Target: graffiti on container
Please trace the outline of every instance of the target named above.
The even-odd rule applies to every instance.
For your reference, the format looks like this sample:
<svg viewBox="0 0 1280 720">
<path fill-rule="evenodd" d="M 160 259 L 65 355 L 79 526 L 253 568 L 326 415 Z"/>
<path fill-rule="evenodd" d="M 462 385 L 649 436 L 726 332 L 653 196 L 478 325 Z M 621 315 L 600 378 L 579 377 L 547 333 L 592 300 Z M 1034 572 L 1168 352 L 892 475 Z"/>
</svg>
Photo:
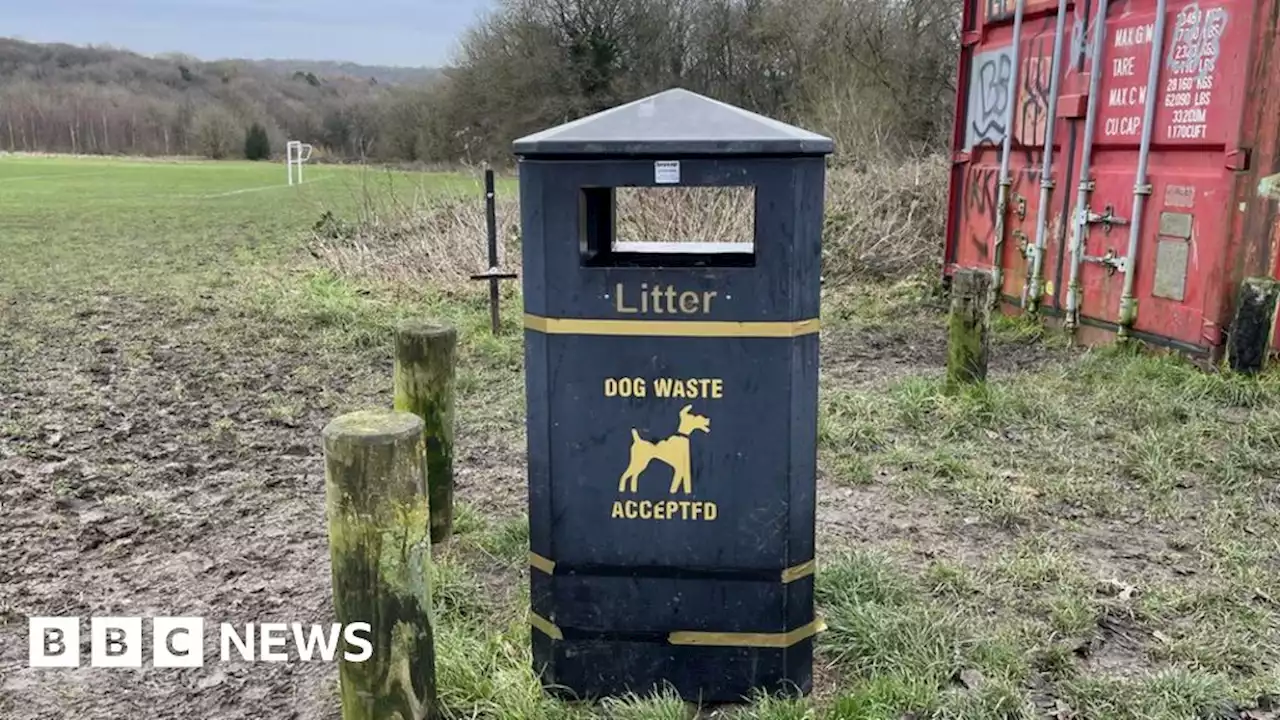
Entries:
<svg viewBox="0 0 1280 720">
<path fill-rule="evenodd" d="M 1168 57 L 1168 66 L 1174 74 L 1181 75 L 1185 74 L 1203 78 L 1213 73 L 1220 53 L 1220 42 L 1228 20 L 1228 14 L 1224 6 L 1202 9 L 1198 2 L 1193 2 L 1178 13 Z"/>
<path fill-rule="evenodd" d="M 967 130 L 966 147 L 971 148 L 984 142 L 1001 143 L 1007 131 L 1006 125 L 1010 99 L 1010 81 L 1013 70 L 1011 49 L 1003 48 L 977 55 L 974 60 L 974 71 L 969 85 L 968 112 L 969 121 Z"/>
<path fill-rule="evenodd" d="M 1052 58 L 1049 52 L 1053 39 L 1042 36 L 1033 41 L 1030 48 L 1030 56 L 1024 64 L 1019 103 L 1020 114 L 1015 136 L 1021 145 L 1042 147 L 1046 138 L 1048 123 L 1048 112 L 1052 67 Z"/>
<path fill-rule="evenodd" d="M 970 166 L 966 172 L 964 204 L 964 225 L 969 231 L 969 241 L 981 260 L 988 260 L 990 238 L 996 225 L 999 208 L 998 204 L 999 190 L 999 168 L 986 166 Z M 1030 166 L 1011 168 L 1009 197 L 1031 190 L 1036 185 L 1037 169 Z"/>
<path fill-rule="evenodd" d="M 1073 25 L 1071 33 L 1071 42 L 1070 46 L 1072 56 L 1076 58 L 1079 63 L 1088 62 L 1092 60 L 1093 50 L 1093 46 L 1090 40 L 1091 34 L 1091 28 L 1087 27 L 1087 23 L 1078 22 Z"/>
<path fill-rule="evenodd" d="M 1221 7 L 1202 9 L 1195 1 L 1181 11 L 1176 20 L 1167 62 L 1171 74 L 1166 82 L 1163 106 L 1172 109 L 1172 117 L 1165 131 L 1167 140 L 1204 140 L 1209 136 L 1208 109 L 1212 104 L 1217 61 L 1221 51 L 1220 43 L 1228 20 L 1227 11 Z"/>
</svg>

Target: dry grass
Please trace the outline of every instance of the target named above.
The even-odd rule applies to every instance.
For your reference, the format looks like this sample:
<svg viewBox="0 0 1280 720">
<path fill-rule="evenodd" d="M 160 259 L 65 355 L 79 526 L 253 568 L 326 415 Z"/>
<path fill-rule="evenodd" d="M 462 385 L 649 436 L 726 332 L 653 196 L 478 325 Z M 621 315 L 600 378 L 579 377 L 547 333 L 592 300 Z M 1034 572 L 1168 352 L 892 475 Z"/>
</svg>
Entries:
<svg viewBox="0 0 1280 720">
<path fill-rule="evenodd" d="M 702 242 L 711 243 L 752 242 L 754 235 L 754 190 L 749 187 L 665 187 L 661 188 L 619 188 L 616 195 L 616 235 L 619 240 L 633 242 Z"/>
<path fill-rule="evenodd" d="M 910 276 L 940 268 L 946 217 L 948 165 L 945 156 L 933 155 L 916 159 L 886 158 L 868 163 L 864 170 L 840 169 L 829 173 L 824 234 L 824 270 L 828 283 L 864 276 L 887 278 Z"/>
<path fill-rule="evenodd" d="M 309 250 L 323 264 L 342 277 L 420 284 L 427 282 L 444 289 L 470 283 L 470 276 L 487 268 L 487 228 L 482 181 L 477 174 L 472 187 L 459 187 L 457 192 L 441 192 L 438 187 L 419 187 L 407 198 L 366 186 L 356 189 L 360 194 L 360 211 L 354 221 L 348 222 L 327 211 L 314 226 Z M 495 207 L 500 267 L 518 269 L 520 261 L 518 201 L 500 185 Z"/>
<path fill-rule="evenodd" d="M 864 164 L 862 169 L 834 168 L 828 174 L 824 236 L 824 273 L 829 286 L 858 277 L 901 277 L 934 270 L 939 266 L 946 212 L 947 162 L 939 155 L 915 159 L 885 159 Z M 361 217 L 350 225 L 327 216 L 317 225 L 311 251 L 336 273 L 349 277 L 446 286 L 464 284 L 486 264 L 486 220 L 477 181 L 477 192 L 460 193 L 420 192 L 407 201 L 382 193 L 379 201 L 365 200 Z M 753 237 L 752 191 L 745 188 L 623 188 L 617 193 L 617 236 L 630 241 L 747 242 Z M 513 192 L 499 192 L 497 207 L 501 267 L 520 271 L 519 206 Z"/>
</svg>

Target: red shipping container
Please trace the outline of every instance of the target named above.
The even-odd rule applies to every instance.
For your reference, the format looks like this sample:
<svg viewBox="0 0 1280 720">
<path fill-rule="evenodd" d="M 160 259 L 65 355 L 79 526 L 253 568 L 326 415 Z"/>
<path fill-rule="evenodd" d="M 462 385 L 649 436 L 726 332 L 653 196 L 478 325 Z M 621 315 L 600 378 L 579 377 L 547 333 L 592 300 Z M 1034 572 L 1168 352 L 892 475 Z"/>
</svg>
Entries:
<svg viewBox="0 0 1280 720">
<path fill-rule="evenodd" d="M 1108 341 L 1118 333 L 1216 359 L 1222 352 L 1236 296 L 1243 278 L 1280 276 L 1275 193 L 1280 198 L 1280 37 L 1277 33 L 1278 0 L 965 0 L 944 273 L 960 268 L 993 269 L 1007 312 L 1029 309 L 1062 319 L 1084 343 Z"/>
</svg>

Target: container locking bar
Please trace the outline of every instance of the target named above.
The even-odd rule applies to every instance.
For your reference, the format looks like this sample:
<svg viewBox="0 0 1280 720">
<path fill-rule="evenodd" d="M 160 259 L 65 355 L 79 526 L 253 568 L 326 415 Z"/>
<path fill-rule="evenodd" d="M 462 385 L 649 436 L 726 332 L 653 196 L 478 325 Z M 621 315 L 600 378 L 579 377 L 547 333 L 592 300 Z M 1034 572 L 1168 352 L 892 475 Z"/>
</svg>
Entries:
<svg viewBox="0 0 1280 720">
<path fill-rule="evenodd" d="M 1101 256 L 1090 256 L 1086 255 L 1081 258 L 1086 262 L 1093 263 L 1102 265 L 1108 268 L 1108 274 L 1113 275 L 1117 272 L 1128 273 L 1128 265 L 1127 258 L 1118 256 L 1113 249 L 1108 249 L 1105 255 Z"/>
<path fill-rule="evenodd" d="M 1090 209 L 1086 211 L 1085 220 L 1085 224 L 1102 224 L 1105 233 L 1109 233 L 1111 228 L 1117 226 L 1127 226 L 1130 222 L 1128 218 L 1117 216 L 1113 205 L 1108 204 L 1104 209 L 1104 212 L 1100 214 Z"/>
</svg>

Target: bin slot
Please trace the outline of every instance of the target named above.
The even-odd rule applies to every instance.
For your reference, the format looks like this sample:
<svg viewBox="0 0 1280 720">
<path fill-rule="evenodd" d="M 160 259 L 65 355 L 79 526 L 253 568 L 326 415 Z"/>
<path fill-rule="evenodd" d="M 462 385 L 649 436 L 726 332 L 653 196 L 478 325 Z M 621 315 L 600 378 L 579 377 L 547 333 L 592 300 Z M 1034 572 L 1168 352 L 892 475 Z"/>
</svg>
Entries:
<svg viewBox="0 0 1280 720">
<path fill-rule="evenodd" d="M 751 186 L 682 186 L 678 187 L 585 187 L 580 192 L 579 222 L 582 264 L 587 267 L 755 267 L 755 188 Z"/>
</svg>

